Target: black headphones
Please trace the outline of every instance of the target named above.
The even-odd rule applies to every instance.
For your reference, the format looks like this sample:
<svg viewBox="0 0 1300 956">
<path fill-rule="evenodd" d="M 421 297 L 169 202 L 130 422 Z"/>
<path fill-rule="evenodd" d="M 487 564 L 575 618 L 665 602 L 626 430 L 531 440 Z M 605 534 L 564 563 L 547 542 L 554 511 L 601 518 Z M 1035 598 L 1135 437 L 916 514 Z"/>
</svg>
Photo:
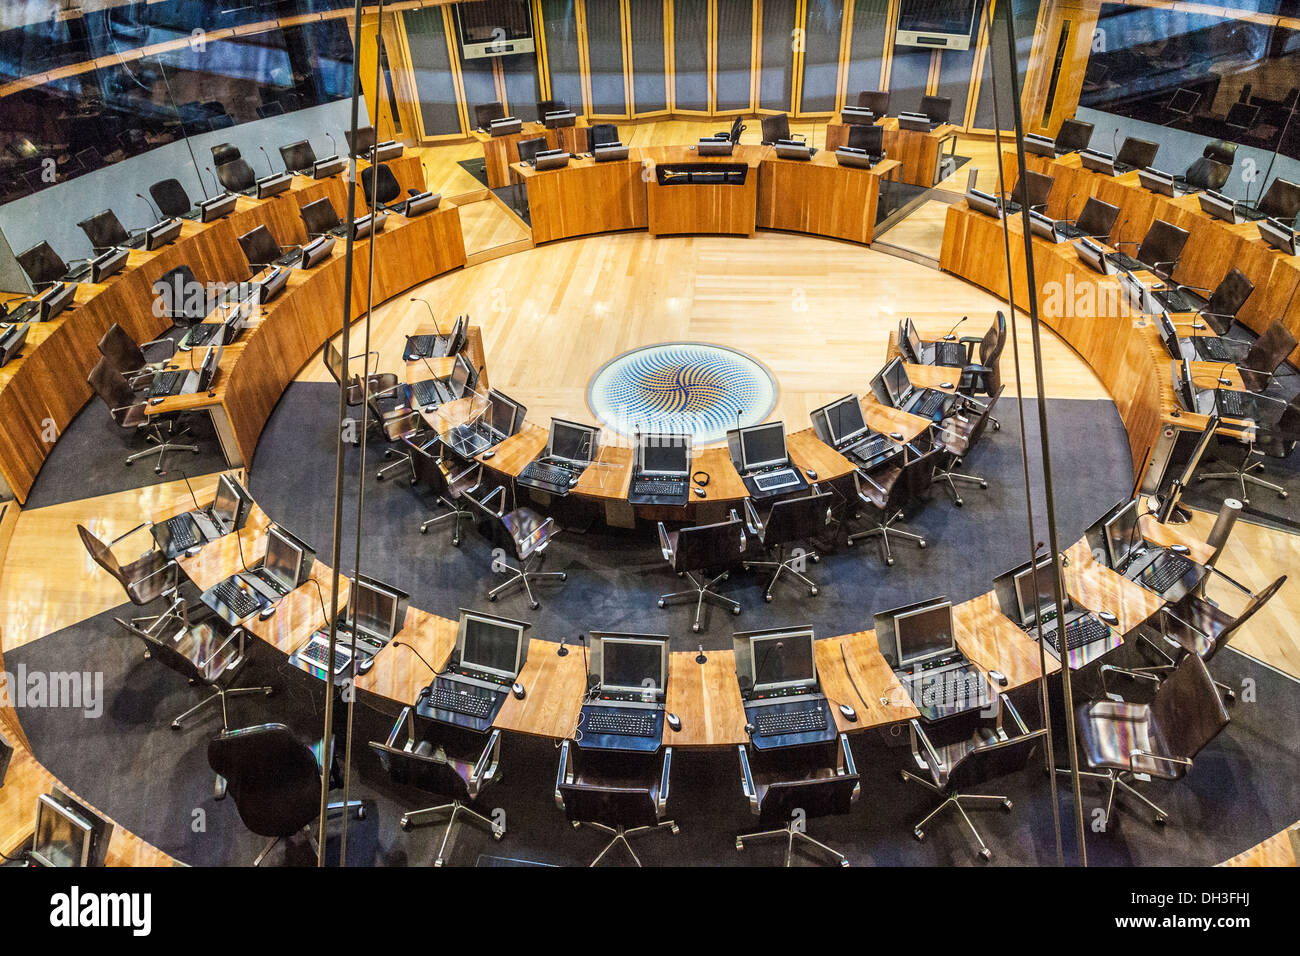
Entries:
<svg viewBox="0 0 1300 956">
<path fill-rule="evenodd" d="M 691 475 L 691 480 L 701 487 L 707 486 L 709 484 L 710 478 L 709 474 L 704 471 L 697 471 Z"/>
</svg>

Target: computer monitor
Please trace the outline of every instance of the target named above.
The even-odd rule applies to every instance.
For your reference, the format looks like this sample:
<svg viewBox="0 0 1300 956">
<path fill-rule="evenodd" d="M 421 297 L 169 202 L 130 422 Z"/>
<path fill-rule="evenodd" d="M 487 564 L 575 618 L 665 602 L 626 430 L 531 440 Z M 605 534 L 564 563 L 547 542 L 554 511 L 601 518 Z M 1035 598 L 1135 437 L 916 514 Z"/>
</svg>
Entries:
<svg viewBox="0 0 1300 956">
<path fill-rule="evenodd" d="M 16 255 L 18 263 L 34 285 L 38 287 L 60 281 L 68 271 L 66 264 L 47 242 L 43 241 Z"/>
<path fill-rule="evenodd" d="M 517 676 L 522 663 L 523 637 L 527 624 L 463 609 L 461 609 L 456 648 L 461 666 L 511 680 Z"/>
<path fill-rule="evenodd" d="M 1175 360 L 1181 361 L 1183 357 L 1176 329 L 1170 315 L 1167 310 L 1161 310 L 1157 316 L 1157 326 L 1160 337 L 1168 354 Z"/>
<path fill-rule="evenodd" d="M 1148 167 L 1153 164 L 1159 149 L 1158 143 L 1134 137 L 1127 137 L 1124 141 L 1116 158 L 1117 163 L 1129 165 L 1140 169 Z"/>
<path fill-rule="evenodd" d="M 785 464 L 789 461 L 786 449 L 784 426 L 781 421 L 767 424 L 742 428 L 739 433 L 742 464 L 742 469 L 747 472 Z"/>
<path fill-rule="evenodd" d="M 1126 564 L 1132 552 L 1138 549 L 1144 543 L 1139 528 L 1139 513 L 1140 499 L 1134 499 L 1122 508 L 1106 522 L 1103 530 L 1107 549 L 1112 567 L 1118 569 Z"/>
<path fill-rule="evenodd" d="M 636 459 L 637 472 L 643 474 L 681 476 L 689 473 L 692 447 L 690 435 L 670 433 L 671 434 L 651 434 L 643 435 L 637 449 Z"/>
<path fill-rule="evenodd" d="M 308 236 L 315 236 L 327 234 L 341 222 L 328 197 L 323 197 L 301 207 L 299 211 Z"/>
<path fill-rule="evenodd" d="M 404 602 L 404 595 L 396 590 L 366 577 L 359 576 L 350 591 L 347 617 L 359 631 L 383 641 L 389 640 L 400 630 L 399 609 Z"/>
<path fill-rule="evenodd" d="M 307 171 L 311 170 L 316 161 L 316 156 L 307 139 L 284 145 L 279 148 L 281 156 L 287 170 L 296 172 Z"/>
<path fill-rule="evenodd" d="M 1036 564 L 1021 571 L 1014 575 L 1014 584 L 1021 625 L 1027 626 L 1036 625 L 1041 617 L 1050 618 L 1056 612 L 1056 599 L 1053 579 L 1056 573 L 1054 561 L 1049 555 L 1038 559 Z M 1069 596 L 1062 588 L 1063 609 L 1068 613 L 1072 608 Z"/>
<path fill-rule="evenodd" d="M 208 346 L 198 372 L 196 392 L 207 391 L 212 385 L 217 373 L 223 351 L 222 338 L 225 331 L 224 327 L 214 335 L 213 343 Z"/>
<path fill-rule="evenodd" d="M 463 355 L 458 355 L 449 378 L 449 386 L 452 396 L 462 397 L 471 386 L 470 382 L 472 374 L 472 368 Z"/>
<path fill-rule="evenodd" d="M 666 689 L 669 641 L 667 635 L 627 635 L 601 634 L 600 688 L 604 691 L 642 693 L 651 691 L 661 693 Z"/>
<path fill-rule="evenodd" d="M 488 397 L 488 423 L 494 432 L 504 437 L 508 437 L 514 434 L 515 425 L 519 410 L 519 405 L 502 393 L 491 390 Z"/>
<path fill-rule="evenodd" d="M 749 638 L 751 672 L 753 676 L 753 692 L 758 693 L 782 689 L 814 686 L 816 682 L 814 633 L 812 629 L 756 633 Z"/>
<path fill-rule="evenodd" d="M 864 419 L 860 398 L 856 395 L 850 394 L 825 407 L 825 416 L 831 439 L 836 444 L 842 444 L 867 431 L 868 427 Z"/>
<path fill-rule="evenodd" d="M 1081 150 L 1088 147 L 1094 128 L 1093 124 L 1075 119 L 1067 119 L 1062 123 L 1055 140 L 1055 146 L 1056 150 L 1063 153 Z"/>
<path fill-rule="evenodd" d="M 894 629 L 898 667 L 905 667 L 915 662 L 939 654 L 954 651 L 955 645 L 951 601 L 941 602 L 903 611 L 894 616 Z"/>
<path fill-rule="evenodd" d="M 267 548 L 262 571 L 286 592 L 291 591 L 298 586 L 305 555 L 304 549 L 290 536 L 277 527 L 272 525 L 267 531 Z"/>
<path fill-rule="evenodd" d="M 551 422 L 547 448 L 549 457 L 580 464 L 587 464 L 592 460 L 596 443 L 597 429 L 593 427 L 553 418 Z"/>
<path fill-rule="evenodd" d="M 872 390 L 881 403 L 896 408 L 902 396 L 906 391 L 910 384 L 906 369 L 901 358 L 895 357 L 872 380 Z"/>
<path fill-rule="evenodd" d="M 239 528 L 242 524 L 252 503 L 251 495 L 230 475 L 222 474 L 218 480 L 216 494 L 212 508 L 212 515 L 222 526 L 223 532 L 228 533 Z"/>
<path fill-rule="evenodd" d="M 1191 370 L 1190 363 L 1184 359 L 1175 366 L 1174 384 L 1184 410 L 1195 412 L 1197 407 L 1197 395 L 1195 386 L 1191 376 Z"/>
<path fill-rule="evenodd" d="M 923 349 L 923 344 L 921 339 L 912 320 L 909 317 L 904 320 L 904 334 L 913 360 L 919 362 Z"/>
<path fill-rule="evenodd" d="M 28 854 L 33 863 L 46 867 L 86 867 L 92 865 L 94 853 L 97 827 L 94 819 L 82 813 L 79 808 L 50 794 L 40 794 L 37 799 L 35 827 L 32 846 Z"/>
</svg>

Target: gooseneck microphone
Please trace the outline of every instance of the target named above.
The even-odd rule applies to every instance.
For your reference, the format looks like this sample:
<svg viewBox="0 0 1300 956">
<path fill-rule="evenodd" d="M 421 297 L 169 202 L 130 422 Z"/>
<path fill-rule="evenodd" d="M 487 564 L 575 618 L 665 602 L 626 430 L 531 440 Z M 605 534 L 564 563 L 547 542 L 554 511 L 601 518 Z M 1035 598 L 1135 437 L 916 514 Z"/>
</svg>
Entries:
<svg viewBox="0 0 1300 956">
<path fill-rule="evenodd" d="M 137 192 L 136 194 L 137 198 L 141 199 L 149 208 L 151 213 L 155 218 L 155 224 L 162 221 L 162 217 L 161 212 L 157 211 L 150 201 L 141 193 Z"/>
<path fill-rule="evenodd" d="M 952 341 L 955 337 L 955 330 L 968 319 L 968 316 L 963 316 L 943 337 L 943 341 Z"/>
<path fill-rule="evenodd" d="M 567 637 L 562 637 L 558 648 L 556 654 L 559 657 L 563 657 L 567 656 L 569 652 L 566 646 Z"/>
<path fill-rule="evenodd" d="M 218 195 L 224 194 L 226 191 L 221 185 L 218 179 L 210 166 L 205 166 L 204 168 L 209 174 L 211 176 Z"/>
<path fill-rule="evenodd" d="M 274 175 L 274 169 L 270 159 L 269 155 L 263 146 L 259 144 L 258 148 L 263 154 L 268 164 L 269 174 Z"/>
<path fill-rule="evenodd" d="M 328 139 L 331 144 L 331 149 L 334 155 L 337 155 L 338 153 L 336 142 L 333 136 L 328 132 L 324 132 L 324 136 Z"/>
<path fill-rule="evenodd" d="M 427 299 L 417 297 L 413 297 L 409 300 L 412 302 L 420 302 L 424 304 L 428 310 L 435 327 L 436 333 L 440 336 L 442 335 L 440 327 L 435 313 Z"/>
</svg>

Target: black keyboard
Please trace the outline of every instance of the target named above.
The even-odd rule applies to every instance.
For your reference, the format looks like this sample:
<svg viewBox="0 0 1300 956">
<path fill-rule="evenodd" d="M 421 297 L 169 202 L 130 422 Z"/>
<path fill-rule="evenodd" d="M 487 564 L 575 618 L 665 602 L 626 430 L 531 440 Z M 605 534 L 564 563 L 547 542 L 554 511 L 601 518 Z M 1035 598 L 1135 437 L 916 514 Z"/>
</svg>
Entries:
<svg viewBox="0 0 1300 956">
<path fill-rule="evenodd" d="M 927 390 L 921 401 L 910 407 L 909 412 L 920 417 L 932 418 L 942 407 L 947 396 L 942 392 L 934 390 Z"/>
<path fill-rule="evenodd" d="M 955 671 L 931 676 L 926 673 L 903 676 L 900 680 L 912 701 L 918 706 L 930 710 L 978 709 L 988 704 L 987 684 L 983 680 L 971 684 L 962 672 Z"/>
<path fill-rule="evenodd" d="M 935 364 L 945 366 L 964 366 L 966 362 L 966 348 L 958 342 L 936 342 L 935 347 Z"/>
<path fill-rule="evenodd" d="M 244 618 L 258 611 L 261 606 L 260 602 L 251 591 L 243 589 L 232 579 L 226 579 L 214 587 L 213 592 L 216 598 L 233 613 L 236 618 Z"/>
<path fill-rule="evenodd" d="M 184 551 L 199 543 L 197 539 L 195 521 L 188 515 L 181 515 L 168 520 L 166 524 L 173 548 L 179 551 Z"/>
<path fill-rule="evenodd" d="M 202 323 L 192 327 L 186 335 L 186 341 L 189 346 L 204 345 L 211 341 L 224 326 L 224 323 Z"/>
<path fill-rule="evenodd" d="M 1248 393 L 1234 390 L 1217 390 L 1216 395 L 1216 404 L 1221 417 L 1240 418 L 1254 418 L 1255 404 Z"/>
<path fill-rule="evenodd" d="M 307 661 L 324 669 L 328 670 L 329 647 L 327 642 L 311 641 L 297 653 L 299 659 Z M 347 666 L 351 659 L 351 651 L 340 641 L 336 641 L 334 658 L 336 671 L 340 671 Z"/>
<path fill-rule="evenodd" d="M 1098 640 L 1104 639 L 1110 636 L 1110 629 L 1105 623 L 1094 617 L 1081 617 L 1065 626 L 1067 651 L 1079 648 Z M 1044 631 L 1044 639 L 1056 650 L 1060 652 L 1058 630 Z"/>
<path fill-rule="evenodd" d="M 1223 362 L 1233 361 L 1235 354 L 1221 338 L 1210 336 L 1198 336 L 1193 339 L 1194 347 L 1199 357 L 1210 361 Z"/>
<path fill-rule="evenodd" d="M 758 489 L 762 491 L 769 491 L 787 487 L 796 487 L 802 483 L 796 470 L 786 468 L 775 472 L 761 473 L 755 476 L 753 480 Z"/>
<path fill-rule="evenodd" d="M 884 453 L 893 446 L 884 435 L 876 435 L 846 451 L 861 461 L 869 461 Z"/>
<path fill-rule="evenodd" d="M 565 467 L 539 460 L 535 460 L 528 463 L 521 471 L 519 475 L 519 479 L 529 479 L 559 488 L 566 488 L 573 473 Z"/>
<path fill-rule="evenodd" d="M 685 479 L 651 478 L 640 478 L 632 481 L 631 492 L 637 495 L 679 495 L 685 492 L 687 483 Z"/>
<path fill-rule="evenodd" d="M 1169 289 L 1156 293 L 1156 297 L 1165 307 L 1169 312 L 1194 312 L 1200 309 L 1203 303 L 1185 290 L 1179 289 Z"/>
<path fill-rule="evenodd" d="M 185 372 L 181 370 L 159 372 L 155 375 L 150 388 L 150 397 L 170 396 L 178 392 L 181 386 Z"/>
<path fill-rule="evenodd" d="M 1176 554 L 1166 554 L 1152 562 L 1142 573 L 1141 582 L 1145 587 L 1158 593 L 1163 593 L 1184 577 L 1195 566 L 1190 559 Z"/>
<path fill-rule="evenodd" d="M 1129 272 L 1147 270 L 1148 266 L 1140 261 L 1122 252 L 1112 252 L 1107 255 L 1107 260 L 1120 269 Z"/>
<path fill-rule="evenodd" d="M 409 337 L 404 355 L 404 360 L 409 361 L 433 357 L 440 337 L 436 335 L 424 334 Z"/>
<path fill-rule="evenodd" d="M 657 725 L 656 711 L 628 708 L 589 712 L 586 723 L 586 732 L 593 734 L 609 734 L 621 736 L 648 737 L 656 737 Z"/>
<path fill-rule="evenodd" d="M 426 705 L 435 709 L 444 710 L 478 718 L 488 718 L 496 699 L 494 694 L 486 693 L 454 691 L 436 685 L 426 698 Z"/>
<path fill-rule="evenodd" d="M 817 709 L 802 709 L 769 713 L 759 713 L 756 724 L 759 736 L 774 736 L 827 730 L 828 711 Z"/>
<path fill-rule="evenodd" d="M 430 379 L 416 382 L 412 386 L 412 396 L 415 404 L 419 406 L 435 406 L 441 404 L 441 398 L 438 393 L 436 380 Z"/>
</svg>

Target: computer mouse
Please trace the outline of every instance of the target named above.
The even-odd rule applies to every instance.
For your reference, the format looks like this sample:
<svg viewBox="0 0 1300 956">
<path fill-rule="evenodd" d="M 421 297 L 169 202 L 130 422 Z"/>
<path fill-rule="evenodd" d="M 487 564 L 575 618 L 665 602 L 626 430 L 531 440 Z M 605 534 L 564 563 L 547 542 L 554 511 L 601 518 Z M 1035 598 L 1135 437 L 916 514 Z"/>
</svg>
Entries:
<svg viewBox="0 0 1300 956">
<path fill-rule="evenodd" d="M 423 408 L 424 413 L 429 414 L 436 412 L 438 406 L 434 405 L 428 405 Z"/>
<path fill-rule="evenodd" d="M 707 494 L 704 488 L 698 486 L 693 488 L 693 490 L 697 497 L 703 498 Z"/>
<path fill-rule="evenodd" d="M 902 441 L 904 436 L 901 432 L 894 431 L 890 433 L 889 437 L 895 441 Z"/>
<path fill-rule="evenodd" d="M 373 666 L 375 658 L 369 655 L 362 655 L 359 659 L 357 667 L 357 673 L 364 676 Z"/>
<path fill-rule="evenodd" d="M 674 713 L 667 713 L 665 716 L 665 720 L 668 726 L 675 732 L 680 732 L 682 728 L 682 723 L 679 717 Z"/>
<path fill-rule="evenodd" d="M 813 480 L 817 479 L 818 475 L 816 471 L 811 469 L 806 469 L 805 473 L 808 479 Z"/>
<path fill-rule="evenodd" d="M 991 670 L 987 672 L 989 677 L 1000 686 L 1005 687 L 1009 682 L 1007 676 L 1001 672 L 996 670 Z"/>
<path fill-rule="evenodd" d="M 495 450 L 488 450 L 480 456 L 483 460 L 489 460 L 495 456 Z"/>
<path fill-rule="evenodd" d="M 948 389 L 953 387 L 953 382 L 941 382 L 940 387 L 944 389 Z"/>
<path fill-rule="evenodd" d="M 199 554 L 201 550 L 201 545 L 196 545 L 184 551 L 185 557 L 193 557 Z"/>
<path fill-rule="evenodd" d="M 270 604 L 259 613 L 259 619 L 266 620 L 275 614 L 278 606 L 274 604 Z"/>
<path fill-rule="evenodd" d="M 1182 555 L 1190 554 L 1190 550 L 1186 545 L 1178 544 L 1170 545 L 1170 550 L 1177 554 Z"/>
<path fill-rule="evenodd" d="M 578 484 L 578 480 L 577 476 L 569 478 L 567 483 L 570 488 L 574 487 Z"/>
<path fill-rule="evenodd" d="M 164 397 L 154 397 L 156 398 L 151 399 L 150 403 L 153 407 L 163 403 Z"/>
<path fill-rule="evenodd" d="M 953 341 L 958 337 L 953 333 L 949 333 L 943 336 L 943 341 Z"/>
<path fill-rule="evenodd" d="M 856 722 L 858 719 L 856 711 L 854 708 L 847 704 L 839 704 L 839 711 L 845 719 L 851 722 Z"/>
<path fill-rule="evenodd" d="M 526 695 L 526 691 L 524 687 L 521 683 L 516 681 L 512 684 L 511 691 L 516 699 L 523 699 Z"/>
<path fill-rule="evenodd" d="M 1118 617 L 1111 612 L 1107 611 L 1098 612 L 1098 617 L 1105 623 L 1110 626 L 1116 626 L 1120 623 Z"/>
</svg>

